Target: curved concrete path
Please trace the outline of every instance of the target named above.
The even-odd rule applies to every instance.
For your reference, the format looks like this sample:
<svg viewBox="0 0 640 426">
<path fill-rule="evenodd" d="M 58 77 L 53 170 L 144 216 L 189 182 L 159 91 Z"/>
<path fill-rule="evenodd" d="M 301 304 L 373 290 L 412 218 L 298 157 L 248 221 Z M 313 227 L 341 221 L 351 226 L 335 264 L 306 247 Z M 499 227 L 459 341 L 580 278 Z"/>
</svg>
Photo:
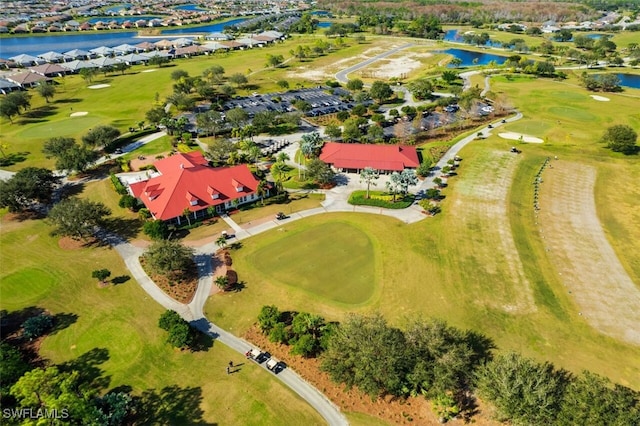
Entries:
<svg viewBox="0 0 640 426">
<path fill-rule="evenodd" d="M 127 267 L 146 293 L 162 306 L 177 312 L 194 327 L 237 352 L 243 356 L 249 350 L 255 348 L 252 344 L 226 331 L 212 323 L 204 316 L 203 307 L 209 295 L 212 284 L 212 256 L 215 249 L 207 245 L 196 250 L 195 260 L 197 265 L 200 277 L 196 294 L 190 304 L 183 304 L 174 300 L 164 293 L 149 277 L 142 269 L 139 258 L 145 250 L 134 246 L 115 234 L 102 230 L 97 233 L 98 237 L 112 246 L 124 260 Z M 348 425 L 348 421 L 336 406 L 314 387 L 299 376 L 291 368 L 287 368 L 274 376 L 288 386 L 315 409 L 329 424 L 339 426 Z M 257 364 L 266 370 L 266 364 Z"/>
</svg>

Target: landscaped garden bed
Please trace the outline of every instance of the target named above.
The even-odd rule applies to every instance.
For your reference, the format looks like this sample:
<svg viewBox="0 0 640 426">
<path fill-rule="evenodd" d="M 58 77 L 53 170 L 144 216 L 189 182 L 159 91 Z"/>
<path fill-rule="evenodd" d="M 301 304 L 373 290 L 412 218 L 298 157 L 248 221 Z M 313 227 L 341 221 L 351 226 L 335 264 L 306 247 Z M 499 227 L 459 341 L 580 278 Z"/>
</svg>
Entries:
<svg viewBox="0 0 640 426">
<path fill-rule="evenodd" d="M 404 195 L 404 196 L 396 194 L 395 197 L 391 193 L 379 191 L 369 191 L 369 198 L 367 198 L 366 191 L 362 190 L 354 191 L 350 196 L 348 202 L 353 205 L 363 205 L 370 206 L 393 209 L 403 209 L 408 207 L 414 202 L 414 196 L 410 194 Z"/>
<path fill-rule="evenodd" d="M 172 279 L 162 274 L 157 273 L 151 270 L 146 263 L 144 257 L 140 257 L 140 262 L 143 268 L 152 281 L 165 292 L 168 296 L 181 303 L 190 303 L 194 296 L 197 289 L 198 281 L 197 267 L 194 263 L 191 274 L 179 276 L 181 278 Z"/>
</svg>

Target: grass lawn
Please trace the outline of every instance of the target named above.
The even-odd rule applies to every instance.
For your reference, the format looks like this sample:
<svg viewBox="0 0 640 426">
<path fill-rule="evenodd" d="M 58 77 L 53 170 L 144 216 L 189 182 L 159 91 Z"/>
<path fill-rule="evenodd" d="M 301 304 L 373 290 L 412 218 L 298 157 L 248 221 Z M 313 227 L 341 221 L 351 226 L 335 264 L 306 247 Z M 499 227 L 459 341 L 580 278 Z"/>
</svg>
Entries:
<svg viewBox="0 0 640 426">
<path fill-rule="evenodd" d="M 367 234 L 347 223 L 333 222 L 323 226 L 316 226 L 297 232 L 287 232 L 286 237 L 273 244 L 253 252 L 247 257 L 247 261 L 253 264 L 257 271 L 272 280 L 308 292 L 311 297 L 321 297 L 341 304 L 350 305 L 363 304 L 371 298 L 377 285 L 375 266 L 375 254 L 372 243 Z"/>
<path fill-rule="evenodd" d="M 0 276 L 1 308 L 12 311 L 34 306 L 45 308 L 54 314 L 67 314 L 71 325 L 44 339 L 40 354 L 56 363 L 72 360 L 90 352 L 94 357 L 93 365 L 99 369 L 107 382 L 104 391 L 123 385 L 130 385 L 136 395 L 148 389 L 165 390 L 163 404 L 168 408 L 157 412 L 153 424 L 192 424 L 200 422 L 224 424 L 262 425 L 267 424 L 319 424 L 323 422 L 314 410 L 268 373 L 251 363 L 246 363 L 244 357 L 215 342 L 209 342 L 209 349 L 195 353 L 176 351 L 165 343 L 165 333 L 156 326 L 163 309 L 149 298 L 134 280 L 105 288 L 98 288 L 96 280 L 91 278 L 91 270 L 108 267 L 114 277 L 128 274 L 123 262 L 113 250 L 106 248 L 59 249 L 57 238 L 48 236 L 50 228 L 41 221 L 13 222 L 3 216 L 0 243 L 2 247 L 2 272 Z M 238 373 L 227 375 L 225 369 L 229 360 L 242 365 Z"/>
<path fill-rule="evenodd" d="M 232 214 L 233 220 L 240 224 L 248 224 L 253 221 L 259 220 L 265 218 L 274 218 L 278 212 L 283 212 L 287 214 L 295 213 L 304 210 L 312 209 L 320 206 L 325 197 L 324 194 L 301 193 L 290 194 L 287 202 L 277 202 L 275 198 L 265 200 L 265 204 L 263 207 L 260 202 L 255 203 L 249 206 L 244 207 Z"/>
</svg>

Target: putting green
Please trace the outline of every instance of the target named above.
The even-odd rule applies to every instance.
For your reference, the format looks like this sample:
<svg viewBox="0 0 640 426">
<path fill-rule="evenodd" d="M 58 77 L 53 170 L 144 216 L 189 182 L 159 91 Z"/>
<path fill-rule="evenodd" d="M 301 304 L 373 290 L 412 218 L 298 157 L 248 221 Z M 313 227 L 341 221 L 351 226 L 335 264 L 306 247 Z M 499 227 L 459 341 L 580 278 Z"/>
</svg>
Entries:
<svg viewBox="0 0 640 426">
<path fill-rule="evenodd" d="M 368 235 L 359 229 L 349 224 L 340 222 L 333 222 L 310 228 L 281 239 L 250 254 L 247 259 L 258 270 L 264 275 L 286 285 L 299 288 L 322 297 L 344 304 L 360 304 L 366 302 L 373 294 L 377 284 L 377 278 L 375 272 L 375 255 L 372 243 Z"/>
<path fill-rule="evenodd" d="M 91 128 L 103 122 L 103 118 L 92 116 L 81 116 L 79 117 L 68 117 L 58 121 L 50 122 L 46 122 L 36 125 L 28 127 L 18 134 L 18 138 L 33 139 L 48 138 L 62 136 L 75 135 Z"/>
<path fill-rule="evenodd" d="M 547 130 L 551 129 L 551 123 L 542 121 L 530 120 L 520 120 L 513 123 L 509 123 L 509 124 L 505 126 L 505 129 L 512 132 L 534 135 L 539 137 L 545 134 Z"/>
<path fill-rule="evenodd" d="M 597 117 L 589 112 L 576 108 L 564 106 L 555 106 L 549 108 L 548 111 L 556 117 L 570 120 L 586 122 L 590 122 L 599 121 Z"/>
<path fill-rule="evenodd" d="M 36 303 L 49 293 L 49 291 L 58 284 L 58 279 L 49 272 L 41 269 L 33 268 L 25 268 L 1 278 L 0 279 L 0 293 L 3 297 L 3 309 L 11 309 L 14 307 L 25 307 Z"/>
<path fill-rule="evenodd" d="M 109 352 L 109 361 L 114 369 L 126 369 L 128 365 L 134 364 L 142 351 L 143 341 L 136 329 L 126 322 L 115 319 L 107 319 L 103 318 L 90 322 L 83 330 L 78 333 L 77 327 L 82 327 L 79 323 L 71 326 L 46 339 L 43 348 L 46 352 L 53 350 L 58 353 L 73 353 L 76 357 L 96 348 L 106 348 Z"/>
</svg>

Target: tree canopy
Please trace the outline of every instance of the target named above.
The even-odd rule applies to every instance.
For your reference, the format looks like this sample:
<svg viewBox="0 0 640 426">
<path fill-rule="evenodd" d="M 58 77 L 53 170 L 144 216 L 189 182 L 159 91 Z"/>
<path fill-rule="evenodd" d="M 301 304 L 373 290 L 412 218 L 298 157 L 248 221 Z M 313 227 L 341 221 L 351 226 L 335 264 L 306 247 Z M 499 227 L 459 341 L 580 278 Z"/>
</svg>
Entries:
<svg viewBox="0 0 640 426">
<path fill-rule="evenodd" d="M 55 226 L 54 234 L 58 235 L 67 236 L 76 239 L 85 239 L 92 235 L 96 226 L 104 224 L 105 218 L 111 214 L 111 210 L 101 203 L 75 197 L 59 201 L 50 211 L 48 215 L 48 221 Z"/>
<path fill-rule="evenodd" d="M 374 81 L 371 86 L 369 92 L 372 98 L 377 101 L 381 104 L 388 99 L 392 97 L 393 91 L 388 83 L 381 81 Z"/>
<path fill-rule="evenodd" d="M 53 191 L 59 183 L 59 179 L 53 175 L 52 171 L 42 168 L 28 167 L 17 172 L 14 176 L 7 180 L 0 180 L 0 207 L 8 207 L 9 211 L 14 212 L 21 212 L 30 208 L 36 203 L 40 203 L 47 204 L 51 202 Z"/>
<path fill-rule="evenodd" d="M 149 263 L 151 267 L 159 273 L 173 276 L 177 276 L 185 274 L 194 267 L 193 259 L 194 249 L 187 247 L 176 241 L 170 240 L 161 240 L 152 244 L 144 255 L 144 257 Z"/>
<path fill-rule="evenodd" d="M 626 155 L 637 154 L 640 149 L 636 143 L 638 136 L 635 130 L 631 127 L 627 125 L 615 125 L 608 128 L 603 135 L 600 142 L 606 143 L 607 148 L 608 148 L 615 152 L 620 152 Z"/>
<path fill-rule="evenodd" d="M 111 151 L 115 141 L 121 134 L 117 127 L 101 125 L 90 129 L 88 133 L 83 136 L 82 140 L 85 145 L 92 147 L 104 147 L 107 151 Z"/>
</svg>

